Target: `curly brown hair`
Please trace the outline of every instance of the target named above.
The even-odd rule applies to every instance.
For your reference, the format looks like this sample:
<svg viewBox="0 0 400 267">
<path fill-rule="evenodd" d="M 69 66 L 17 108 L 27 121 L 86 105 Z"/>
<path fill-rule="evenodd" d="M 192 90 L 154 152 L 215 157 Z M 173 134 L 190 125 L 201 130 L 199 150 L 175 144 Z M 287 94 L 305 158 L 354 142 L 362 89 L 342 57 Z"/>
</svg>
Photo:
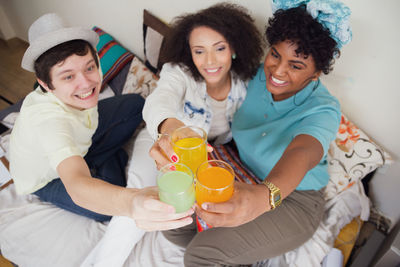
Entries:
<svg viewBox="0 0 400 267">
<path fill-rule="evenodd" d="M 271 46 L 283 41 L 289 40 L 297 45 L 296 53 L 305 55 L 306 56 L 311 54 L 315 62 L 316 68 L 326 74 L 327 74 L 333 69 L 334 59 L 340 56 L 340 52 L 334 39 L 330 35 L 330 31 L 325 28 L 308 13 L 304 5 L 298 7 L 285 10 L 280 9 L 275 12 L 273 17 L 268 20 L 268 26 L 266 30 L 266 36 L 267 40 Z"/>
<path fill-rule="evenodd" d="M 166 42 L 163 48 L 164 61 L 182 65 L 188 68 L 195 80 L 201 80 L 203 79 L 193 62 L 189 42 L 190 33 L 196 28 L 202 26 L 208 27 L 222 34 L 236 54 L 236 59 L 232 61 L 231 69 L 242 79 L 245 80 L 252 78 L 257 72 L 263 52 L 263 40 L 261 35 L 254 24 L 254 20 L 249 14 L 245 8 L 231 3 L 220 3 L 194 13 L 186 14 L 175 18 L 171 25 L 170 32 L 166 38 Z"/>
</svg>

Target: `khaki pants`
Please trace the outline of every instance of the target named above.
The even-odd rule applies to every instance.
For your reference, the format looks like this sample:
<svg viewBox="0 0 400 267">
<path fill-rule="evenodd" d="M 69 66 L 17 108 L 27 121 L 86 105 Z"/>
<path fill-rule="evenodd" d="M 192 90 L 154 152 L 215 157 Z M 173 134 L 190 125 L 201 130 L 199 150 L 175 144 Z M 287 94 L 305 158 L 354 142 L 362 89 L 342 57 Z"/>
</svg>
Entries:
<svg viewBox="0 0 400 267">
<path fill-rule="evenodd" d="M 218 266 L 222 265 L 233 266 L 255 263 L 259 261 L 277 256 L 294 249 L 300 246 L 308 240 L 313 234 L 317 228 L 323 216 L 325 202 L 320 191 L 294 191 L 283 201 L 281 206 L 274 210 L 263 214 L 254 220 L 250 222 L 237 227 L 216 227 L 197 233 L 195 223 L 179 229 L 170 230 L 163 233 L 167 239 L 176 244 L 186 248 L 184 259 L 185 266 Z"/>
</svg>

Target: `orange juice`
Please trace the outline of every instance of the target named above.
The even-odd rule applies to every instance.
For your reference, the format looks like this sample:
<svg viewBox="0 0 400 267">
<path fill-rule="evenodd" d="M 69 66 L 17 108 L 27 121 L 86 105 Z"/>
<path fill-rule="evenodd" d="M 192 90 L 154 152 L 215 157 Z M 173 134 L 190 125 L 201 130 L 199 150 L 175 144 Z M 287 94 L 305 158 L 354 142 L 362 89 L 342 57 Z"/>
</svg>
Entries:
<svg viewBox="0 0 400 267">
<path fill-rule="evenodd" d="M 203 138 L 197 137 L 190 137 L 181 139 L 175 141 L 173 147 L 175 152 L 179 158 L 179 162 L 185 164 L 191 169 L 193 173 L 196 173 L 198 166 L 202 163 L 207 160 L 206 142 Z"/>
<path fill-rule="evenodd" d="M 223 167 L 215 166 L 201 169 L 197 172 L 196 193 L 196 200 L 199 205 L 205 202 L 224 202 L 230 199 L 233 193 L 234 186 L 233 188 L 234 177 L 233 173 L 229 170 Z"/>
</svg>

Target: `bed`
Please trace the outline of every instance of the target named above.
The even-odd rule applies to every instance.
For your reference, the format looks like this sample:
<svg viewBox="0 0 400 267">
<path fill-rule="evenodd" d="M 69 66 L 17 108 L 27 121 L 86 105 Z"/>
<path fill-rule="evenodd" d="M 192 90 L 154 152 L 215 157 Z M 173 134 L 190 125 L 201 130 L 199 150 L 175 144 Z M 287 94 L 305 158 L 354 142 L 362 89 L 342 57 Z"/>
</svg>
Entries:
<svg viewBox="0 0 400 267">
<path fill-rule="evenodd" d="M 16 194 L 14 185 L 10 184 L 0 191 L 0 251 L 3 256 L 20 267 L 31 266 L 79 266 L 104 234 L 107 224 L 93 221 L 58 208 L 48 203 L 40 202 L 35 195 L 20 196 Z M 334 242 L 341 229 L 356 217 L 367 220 L 369 215 L 369 200 L 365 193 L 361 180 L 368 174 L 384 164 L 390 163 L 391 159 L 389 155 L 343 114 L 342 121 L 335 141 L 331 142 L 328 157 L 330 180 L 324 194 L 326 201 L 324 217 L 313 237 L 299 248 L 274 258 L 253 264 L 253 266 L 320 266 L 324 258 L 334 246 Z M 162 63 L 162 56 L 160 52 L 163 42 L 163 38 L 168 31 L 168 27 L 145 10 L 143 25 L 145 58 L 141 60 L 121 45 L 109 34 L 97 27 L 92 28 L 101 36 L 98 49 L 104 76 L 101 99 L 119 94 L 138 93 L 145 97 L 156 87 L 157 73 Z M 167 241 L 160 232 L 148 232 L 134 248 L 123 266 L 183 266 L 183 258 L 184 250 Z M 0 120 L 11 129 L 18 114 L 18 106 L 14 106 L 0 112 Z M 1 136 L 0 145 L 7 153 L 8 149 L 9 131 Z M 130 158 L 126 171 L 128 178 L 134 174 L 135 166 L 134 161 Z M 125 147 L 128 153 L 132 152 L 136 136 L 135 134 Z"/>
</svg>

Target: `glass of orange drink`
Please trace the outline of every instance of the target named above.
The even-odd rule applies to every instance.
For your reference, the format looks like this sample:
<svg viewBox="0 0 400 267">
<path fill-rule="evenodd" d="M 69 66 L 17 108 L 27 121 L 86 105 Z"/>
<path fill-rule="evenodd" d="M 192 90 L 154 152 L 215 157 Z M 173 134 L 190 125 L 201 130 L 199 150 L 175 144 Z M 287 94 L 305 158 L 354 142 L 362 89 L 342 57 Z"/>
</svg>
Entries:
<svg viewBox="0 0 400 267">
<path fill-rule="evenodd" d="M 230 199 L 233 193 L 234 187 L 234 172 L 231 166 L 227 163 L 223 161 L 219 160 L 208 160 L 200 165 L 197 170 L 196 183 L 195 187 L 196 189 L 196 200 L 199 206 L 205 202 L 214 202 L 212 203 L 224 202 Z"/>
<path fill-rule="evenodd" d="M 194 126 L 184 126 L 174 130 L 171 136 L 171 139 L 174 152 L 178 155 L 179 159 L 179 163 L 182 163 L 189 167 L 195 175 L 197 169 L 199 165 L 207 160 L 207 151 L 206 147 L 207 143 L 207 135 L 205 131 L 201 128 Z"/>
</svg>

